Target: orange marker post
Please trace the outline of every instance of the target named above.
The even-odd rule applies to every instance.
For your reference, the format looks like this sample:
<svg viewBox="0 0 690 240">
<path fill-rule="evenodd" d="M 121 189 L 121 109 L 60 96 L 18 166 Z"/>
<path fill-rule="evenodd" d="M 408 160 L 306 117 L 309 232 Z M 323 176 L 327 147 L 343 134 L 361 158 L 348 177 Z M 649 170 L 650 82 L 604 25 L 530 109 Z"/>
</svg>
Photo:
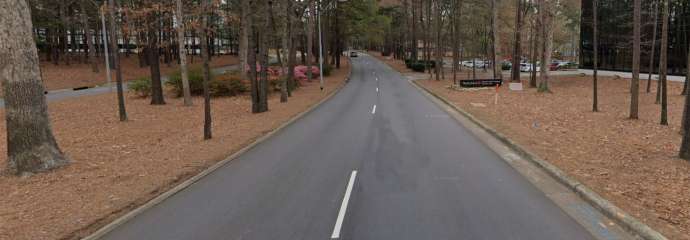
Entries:
<svg viewBox="0 0 690 240">
<path fill-rule="evenodd" d="M 496 84 L 495 89 L 495 105 L 499 104 L 498 103 L 499 93 L 499 89 L 500 85 L 498 84 Z"/>
</svg>

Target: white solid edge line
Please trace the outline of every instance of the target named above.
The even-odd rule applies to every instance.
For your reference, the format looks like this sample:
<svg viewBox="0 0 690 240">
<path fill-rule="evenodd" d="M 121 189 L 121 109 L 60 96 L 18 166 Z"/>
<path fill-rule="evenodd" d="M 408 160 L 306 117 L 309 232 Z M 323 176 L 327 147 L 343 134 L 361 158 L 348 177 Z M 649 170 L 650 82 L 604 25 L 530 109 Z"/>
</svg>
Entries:
<svg viewBox="0 0 690 240">
<path fill-rule="evenodd" d="M 341 206 L 338 215 L 331 237 L 331 239 L 336 239 L 340 237 L 340 233 L 344 219 L 347 209 L 352 190 L 355 180 L 357 173 L 355 169 L 351 174 Z"/>
<path fill-rule="evenodd" d="M 375 114 L 376 110 L 376 105 L 374 105 L 372 109 L 372 112 L 370 113 Z"/>
<path fill-rule="evenodd" d="M 377 86 L 376 91 L 377 92 L 379 92 L 379 88 Z"/>
</svg>

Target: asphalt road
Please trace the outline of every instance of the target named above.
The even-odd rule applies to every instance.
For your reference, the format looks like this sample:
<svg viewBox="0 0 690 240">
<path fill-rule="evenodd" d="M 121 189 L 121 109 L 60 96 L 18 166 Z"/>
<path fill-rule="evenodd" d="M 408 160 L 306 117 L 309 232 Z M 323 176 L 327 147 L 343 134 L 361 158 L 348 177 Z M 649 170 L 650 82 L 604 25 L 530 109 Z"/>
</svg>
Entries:
<svg viewBox="0 0 690 240">
<path fill-rule="evenodd" d="M 425 97 L 398 73 L 371 57 L 353 58 L 353 74 L 350 82 L 333 98 L 275 136 L 186 189 L 109 233 L 102 239 L 150 239 L 154 240 L 191 239 L 329 239 L 452 239 L 572 239 L 581 240 L 593 238 L 586 230 L 461 125 Z"/>
</svg>

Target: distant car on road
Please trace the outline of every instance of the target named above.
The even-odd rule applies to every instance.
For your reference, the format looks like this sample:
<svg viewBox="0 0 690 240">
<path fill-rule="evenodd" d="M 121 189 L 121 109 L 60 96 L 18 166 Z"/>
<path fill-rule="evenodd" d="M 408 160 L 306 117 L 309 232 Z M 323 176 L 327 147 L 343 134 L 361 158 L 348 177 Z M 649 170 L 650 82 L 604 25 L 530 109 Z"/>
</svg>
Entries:
<svg viewBox="0 0 690 240">
<path fill-rule="evenodd" d="M 358 52 L 354 51 L 351 51 L 350 53 L 350 57 L 358 57 Z"/>
<path fill-rule="evenodd" d="M 461 62 L 462 64 L 462 66 L 469 68 L 475 67 L 476 68 L 484 68 L 487 64 L 486 62 L 479 59 L 473 59 L 475 60 L 470 60 Z"/>
<path fill-rule="evenodd" d="M 533 65 L 530 63 L 521 63 L 520 66 L 520 71 L 523 72 L 531 72 L 533 69 Z M 538 66 L 536 66 L 536 71 L 538 72 L 540 71 L 540 67 Z"/>
</svg>

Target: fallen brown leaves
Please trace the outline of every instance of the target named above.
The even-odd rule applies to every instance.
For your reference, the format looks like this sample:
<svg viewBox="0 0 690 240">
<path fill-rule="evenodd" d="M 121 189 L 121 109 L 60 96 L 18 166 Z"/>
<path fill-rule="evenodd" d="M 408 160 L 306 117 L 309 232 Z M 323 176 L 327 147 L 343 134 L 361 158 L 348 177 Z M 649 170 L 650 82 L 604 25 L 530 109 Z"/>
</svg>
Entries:
<svg viewBox="0 0 690 240">
<path fill-rule="evenodd" d="M 81 64 L 74 61 L 68 66 L 61 62 L 59 66 L 49 62 L 41 62 L 40 66 L 42 74 L 43 81 L 47 90 L 69 89 L 79 87 L 91 87 L 107 83 L 105 64 L 99 58 L 99 68 L 100 72 L 94 74 L 89 64 Z M 121 60 L 122 72 L 124 82 L 151 75 L 148 67 L 139 67 L 138 58 L 135 53 L 127 57 L 122 53 Z M 213 67 L 233 65 L 239 63 L 238 57 L 228 55 L 222 55 L 212 58 L 211 65 Z M 163 63 L 160 64 L 162 75 L 170 74 L 179 69 L 175 60 L 170 63 L 170 65 Z M 194 63 L 191 62 L 192 57 L 191 54 L 188 58 L 190 68 L 196 68 L 201 66 L 201 58 L 198 56 L 194 56 Z M 112 81 L 115 82 L 115 73 L 112 71 Z"/>
<path fill-rule="evenodd" d="M 321 92 L 317 81 L 309 83 L 297 90 L 288 103 L 279 103 L 279 94 L 273 94 L 269 100 L 269 112 L 258 114 L 250 114 L 250 101 L 247 96 L 212 99 L 214 139 L 203 142 L 203 100 L 196 97 L 194 107 L 183 107 L 180 99 L 166 98 L 168 104 L 163 106 L 149 106 L 149 100 L 137 98 L 130 94 L 126 101 L 130 121 L 122 123 L 118 122 L 115 94 L 108 94 L 85 97 L 51 103 L 49 107 L 55 134 L 62 149 L 74 161 L 71 165 L 55 171 L 28 177 L 0 175 L 0 187 L 4 194 L 0 195 L 0 239 L 16 240 L 29 239 L 76 239 L 84 236 L 119 216 L 221 160 L 316 103 L 342 83 L 349 70 L 346 60 L 342 69 L 334 71 L 332 76 L 326 78 L 326 91 Z M 6 153 L 5 121 L 0 121 L 0 152 Z M 6 166 L 6 154 L 0 154 L 0 166 Z"/>
<path fill-rule="evenodd" d="M 660 105 L 654 104 L 655 93 L 640 92 L 640 120 L 628 120 L 629 98 L 629 80 L 606 78 L 600 80 L 600 112 L 591 112 L 591 77 L 555 77 L 550 83 L 552 93 L 537 93 L 533 88 L 520 92 L 511 92 L 505 87 L 500 89 L 499 105 L 494 104 L 494 91 L 458 91 L 450 89 L 451 81 L 421 80 L 426 87 L 443 96 L 517 142 L 575 177 L 606 198 L 672 239 L 690 239 L 690 162 L 676 158 L 680 143 L 680 122 L 684 97 L 679 95 L 683 84 L 673 82 L 669 84 L 669 112 L 670 126 L 659 126 Z M 476 107 L 479 102 L 486 107 Z"/>
</svg>

